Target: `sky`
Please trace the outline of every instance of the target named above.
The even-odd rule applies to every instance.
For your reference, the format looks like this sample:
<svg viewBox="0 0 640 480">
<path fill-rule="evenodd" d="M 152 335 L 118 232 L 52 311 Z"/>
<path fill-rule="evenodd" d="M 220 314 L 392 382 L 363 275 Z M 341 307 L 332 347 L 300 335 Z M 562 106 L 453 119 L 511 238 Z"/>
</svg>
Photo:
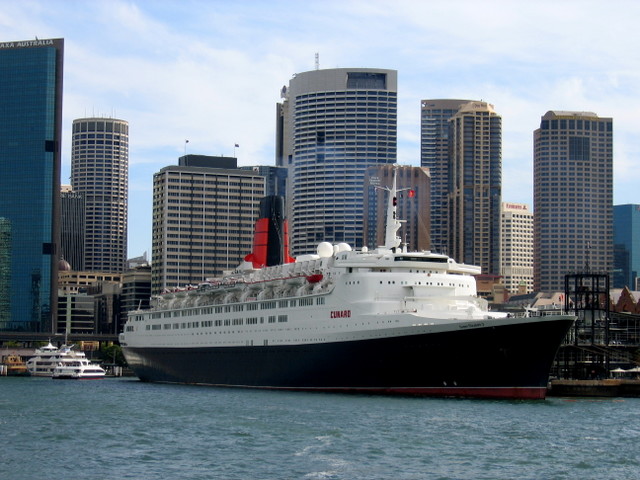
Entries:
<svg viewBox="0 0 640 480">
<path fill-rule="evenodd" d="M 124 119 L 130 124 L 128 257 L 151 253 L 152 174 L 169 165 L 176 165 L 181 154 L 237 155 L 239 165 L 275 164 L 275 104 L 280 101 L 280 90 L 296 73 L 316 69 L 316 53 L 320 68 L 361 67 L 398 70 L 398 164 L 420 165 L 420 103 L 422 99 L 465 98 L 490 102 L 503 120 L 503 201 L 533 204 L 533 133 L 548 110 L 588 111 L 614 120 L 614 204 L 640 203 L 640 169 L 634 165 L 640 156 L 640 31 L 640 1 L 551 0 L 522 1 L 432 0 L 413 1 L 343 0 L 235 0 L 0 0 L 0 41 L 58 38 L 65 39 L 62 159 L 62 183 L 70 183 L 71 126 L 74 119 L 94 116 Z"/>
</svg>

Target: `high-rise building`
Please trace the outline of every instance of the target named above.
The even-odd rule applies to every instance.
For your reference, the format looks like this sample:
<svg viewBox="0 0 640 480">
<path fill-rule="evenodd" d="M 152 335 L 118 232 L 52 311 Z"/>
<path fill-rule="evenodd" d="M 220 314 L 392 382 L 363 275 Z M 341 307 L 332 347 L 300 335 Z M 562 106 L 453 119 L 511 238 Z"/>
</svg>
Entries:
<svg viewBox="0 0 640 480">
<path fill-rule="evenodd" d="M 151 290 L 151 265 L 145 265 L 129 270 L 122 275 L 122 289 L 120 303 L 121 308 L 119 325 L 116 333 L 120 333 L 124 324 L 127 319 L 127 312 L 138 309 L 148 309 L 150 304 Z"/>
<path fill-rule="evenodd" d="M 569 273 L 588 272 L 610 273 L 613 263 L 613 208 L 612 197 L 613 135 L 611 118 L 601 118 L 590 112 L 548 111 L 541 119 L 540 128 L 534 131 L 534 291 L 564 291 L 564 276 Z"/>
<path fill-rule="evenodd" d="M 286 202 L 286 183 L 288 170 L 284 167 L 263 165 L 258 165 L 254 166 L 243 166 L 238 168 L 245 170 L 249 170 L 259 174 L 265 177 L 265 196 L 270 196 L 275 195 L 284 197 Z"/>
<path fill-rule="evenodd" d="M 473 100 L 447 99 L 430 99 L 421 101 L 421 166 L 429 169 L 431 180 L 431 189 L 430 200 L 431 204 L 430 221 L 430 228 L 431 250 L 440 253 L 449 253 L 448 240 L 448 199 L 449 177 L 449 162 L 450 158 L 449 141 L 450 119 L 464 105 Z"/>
<path fill-rule="evenodd" d="M 393 70 L 354 68 L 339 68 L 304 72 L 296 75 L 282 91 L 283 101 L 277 108 L 276 164 L 289 168 L 287 194 L 287 213 L 291 226 L 291 242 L 293 255 L 315 252 L 318 243 L 325 241 L 338 243 L 346 242 L 355 247 L 363 246 L 363 221 L 364 177 L 367 167 L 382 164 L 392 164 L 396 162 L 397 140 L 397 72 Z"/>
<path fill-rule="evenodd" d="M 612 277 L 613 288 L 622 288 L 626 286 L 635 291 L 636 280 L 640 275 L 640 205 L 636 204 L 626 204 L 613 206 L 613 232 L 614 254 L 614 268 Z"/>
<path fill-rule="evenodd" d="M 73 120 L 71 167 L 71 179 L 73 191 L 84 196 L 85 210 L 84 269 L 88 271 L 122 273 L 126 268 L 127 248 L 128 155 L 129 129 L 127 121 L 110 118 L 84 118 Z"/>
<path fill-rule="evenodd" d="M 501 216 L 501 274 L 503 284 L 511 294 L 524 294 L 533 292 L 533 213 L 527 204 L 503 202 Z"/>
<path fill-rule="evenodd" d="M 448 197 L 449 203 L 449 254 L 457 261 L 481 266 L 483 274 L 499 275 L 500 269 L 500 221 L 502 170 L 502 119 L 495 111 L 492 105 L 486 102 L 471 102 L 462 106 L 451 119 L 449 189 Z"/>
<path fill-rule="evenodd" d="M 0 42 L 0 235 L 7 243 L 0 243 L 0 330 L 14 330 L 52 332 L 57 311 L 57 277 L 58 259 L 60 186 L 63 61 L 64 39 L 37 40 Z"/>
<path fill-rule="evenodd" d="M 259 203 L 264 194 L 264 177 L 255 172 L 235 168 L 235 159 L 228 157 L 210 157 L 209 166 L 187 166 L 182 156 L 181 165 L 164 167 L 154 175 L 153 187 L 152 264 L 152 293 L 157 294 L 166 289 L 196 285 L 210 278 L 214 278 L 238 266 L 252 249 L 254 224 L 257 218 Z M 222 167 L 216 168 L 217 161 Z"/>
<path fill-rule="evenodd" d="M 395 201 L 397 208 L 397 218 L 403 221 L 402 226 L 398 233 L 402 241 L 410 251 L 418 251 L 429 250 L 429 216 L 430 208 L 429 187 L 430 183 L 429 172 L 428 168 L 408 166 L 381 165 L 367 168 L 365 177 L 364 222 L 364 245 L 371 249 L 384 245 L 385 238 L 386 216 L 389 192 L 384 188 L 391 188 L 394 169 L 397 173 L 396 181 L 397 193 Z"/>
<path fill-rule="evenodd" d="M 73 270 L 80 271 L 84 270 L 85 209 L 84 197 L 81 193 L 73 192 L 72 188 L 68 185 L 63 185 L 61 191 L 61 226 L 60 257 L 67 261 L 71 266 Z"/>
</svg>

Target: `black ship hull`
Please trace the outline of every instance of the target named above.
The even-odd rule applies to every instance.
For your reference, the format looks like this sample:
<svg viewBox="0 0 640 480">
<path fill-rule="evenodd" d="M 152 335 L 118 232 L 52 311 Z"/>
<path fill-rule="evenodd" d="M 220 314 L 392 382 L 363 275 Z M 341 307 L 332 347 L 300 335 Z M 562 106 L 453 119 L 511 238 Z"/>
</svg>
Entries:
<svg viewBox="0 0 640 480">
<path fill-rule="evenodd" d="M 280 346 L 261 346 L 201 348 L 139 348 L 125 345 L 124 350 L 130 367 L 142 381 L 252 388 L 432 396 L 532 399 L 545 399 L 549 372 L 557 350 L 573 320 L 565 316 L 550 320 L 541 318 L 536 320 L 528 318 L 512 324 L 446 332 L 357 341 Z"/>
</svg>

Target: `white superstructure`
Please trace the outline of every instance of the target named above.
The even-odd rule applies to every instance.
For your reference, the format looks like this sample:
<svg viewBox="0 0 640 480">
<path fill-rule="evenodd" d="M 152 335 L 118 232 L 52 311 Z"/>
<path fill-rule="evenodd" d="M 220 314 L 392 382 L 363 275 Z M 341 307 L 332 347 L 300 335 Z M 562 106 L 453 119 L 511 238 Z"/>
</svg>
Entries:
<svg viewBox="0 0 640 480">
<path fill-rule="evenodd" d="M 64 345 L 60 348 L 56 347 L 49 342 L 48 345 L 35 349 L 35 355 L 27 360 L 26 365 L 31 376 L 38 376 L 51 377 L 55 368 L 59 365 L 71 362 L 87 361 L 84 353 L 73 350 L 73 345 Z"/>
<path fill-rule="evenodd" d="M 292 263 L 256 269 L 248 262 L 243 263 L 233 275 L 195 287 L 168 292 L 153 299 L 151 310 L 131 312 L 120 341 L 123 346 L 148 347 L 205 347 L 283 345 L 359 340 L 406 335 L 409 328 L 419 334 L 458 329 L 462 325 L 492 318 L 505 318 L 505 313 L 489 313 L 486 301 L 477 297 L 474 275 L 481 273 L 479 267 L 461 264 L 444 255 L 427 252 L 405 252 L 396 233 L 402 224 L 396 219 L 394 203 L 390 202 L 387 214 L 386 245 L 370 251 L 365 248 L 354 252 L 348 244 L 332 245 L 326 242 L 319 243 L 316 254 L 300 256 Z M 395 179 L 389 191 L 390 199 L 396 196 Z"/>
<path fill-rule="evenodd" d="M 104 378 L 106 373 L 104 369 L 98 365 L 91 362 L 84 358 L 77 358 L 77 359 L 62 361 L 54 368 L 52 375 L 52 379 L 95 379 Z"/>
</svg>

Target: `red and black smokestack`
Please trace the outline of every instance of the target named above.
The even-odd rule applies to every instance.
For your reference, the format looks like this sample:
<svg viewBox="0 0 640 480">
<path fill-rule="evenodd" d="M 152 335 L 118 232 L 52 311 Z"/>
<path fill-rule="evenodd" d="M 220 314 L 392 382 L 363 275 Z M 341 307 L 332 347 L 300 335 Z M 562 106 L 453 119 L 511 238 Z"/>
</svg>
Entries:
<svg viewBox="0 0 640 480">
<path fill-rule="evenodd" d="M 265 196 L 260 202 L 260 210 L 259 217 L 255 225 L 253 247 L 252 253 L 245 256 L 245 261 L 251 261 L 254 268 L 259 268 L 287 263 L 291 263 L 296 260 L 289 256 L 288 225 L 284 217 L 284 200 L 282 196 Z"/>
</svg>

